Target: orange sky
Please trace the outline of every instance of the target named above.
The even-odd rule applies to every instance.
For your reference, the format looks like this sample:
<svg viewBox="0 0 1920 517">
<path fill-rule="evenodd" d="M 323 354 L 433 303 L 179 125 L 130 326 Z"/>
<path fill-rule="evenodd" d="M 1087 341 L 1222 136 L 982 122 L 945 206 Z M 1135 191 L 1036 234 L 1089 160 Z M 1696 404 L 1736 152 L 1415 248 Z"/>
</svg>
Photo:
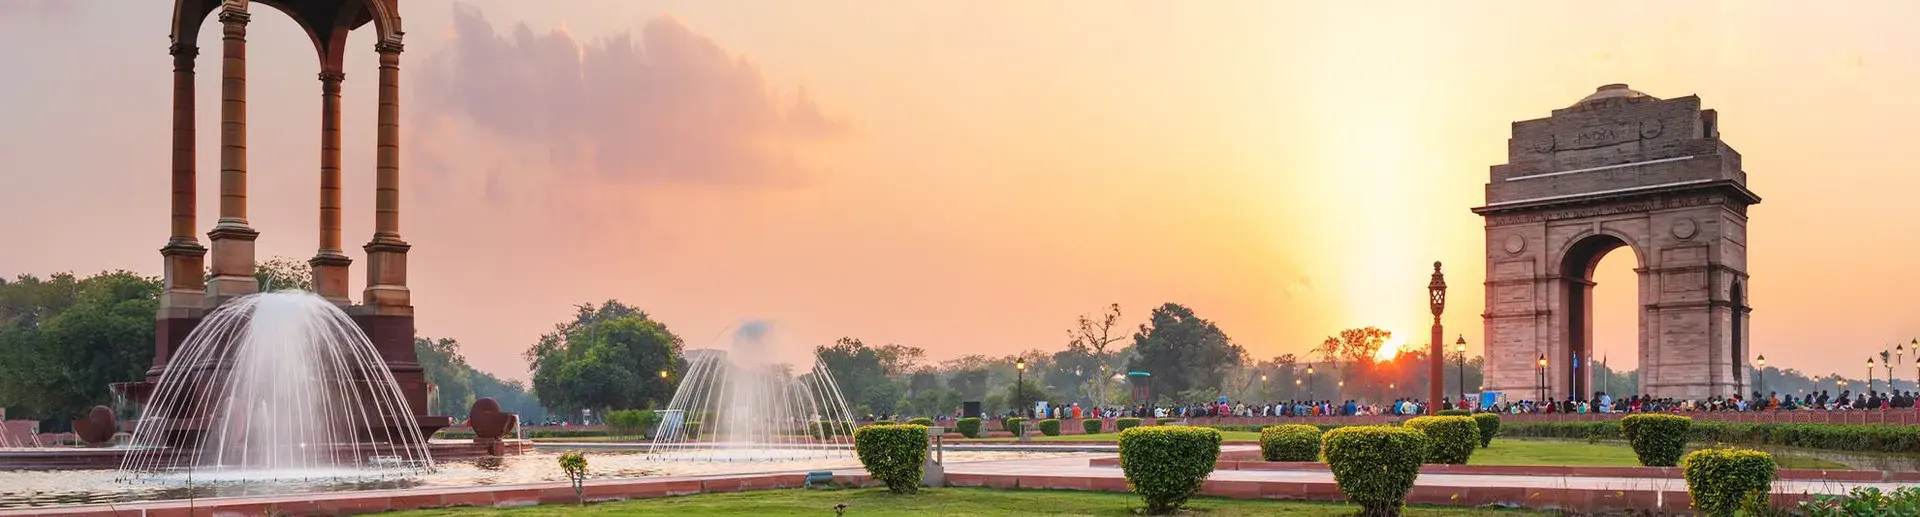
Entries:
<svg viewBox="0 0 1920 517">
<path fill-rule="evenodd" d="M 1479 350 L 1483 296 L 1479 216 L 1488 166 L 1502 161 L 1511 121 L 1542 117 L 1607 83 L 1624 82 L 1657 97 L 1697 94 L 1721 115 L 1723 137 L 1743 154 L 1753 189 L 1766 199 L 1751 212 L 1753 347 L 1774 365 L 1856 374 L 1869 350 L 1920 334 L 1918 216 L 1896 196 L 1920 187 L 1910 150 L 1920 124 L 1920 3 L 1865 2 L 1834 10 L 1800 2 L 1406 3 L 1211 2 L 1174 9 L 1161 2 L 532 2 L 405 3 L 403 219 L 422 334 L 458 338 L 479 367 L 523 378 L 519 352 L 579 303 L 615 297 L 648 309 L 696 345 L 743 318 L 773 318 L 804 343 L 825 343 L 842 335 L 922 346 L 934 357 L 1060 347 L 1075 315 L 1118 301 L 1136 323 L 1158 302 L 1188 303 L 1260 357 L 1303 351 L 1342 328 L 1377 324 L 1424 343 L 1424 286 L 1431 261 L 1445 260 L 1453 288 L 1447 324 Z M 166 234 L 169 83 L 165 2 L 14 0 L 0 3 L 0 46 L 0 69 L 14 71 L 0 88 L 0 275 L 127 268 L 157 275 Z M 249 55 L 252 214 L 262 257 L 313 255 L 318 122 L 314 60 L 303 35 L 280 14 L 256 6 Z M 366 243 L 372 226 L 373 38 L 356 34 L 346 80 L 347 243 Z M 1619 367 L 1634 356 L 1630 258 L 1613 255 L 1598 276 L 1598 346 Z M 203 30 L 199 75 L 202 227 L 215 220 L 218 30 Z"/>
</svg>

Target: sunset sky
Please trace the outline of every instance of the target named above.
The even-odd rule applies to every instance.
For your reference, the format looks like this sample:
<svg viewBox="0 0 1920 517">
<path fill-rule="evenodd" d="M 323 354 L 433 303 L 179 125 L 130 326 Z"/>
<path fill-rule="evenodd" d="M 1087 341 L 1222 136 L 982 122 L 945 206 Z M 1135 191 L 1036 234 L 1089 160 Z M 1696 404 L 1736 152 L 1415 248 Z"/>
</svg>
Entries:
<svg viewBox="0 0 1920 517">
<path fill-rule="evenodd" d="M 1076 315 L 1121 302 L 1130 326 L 1160 302 L 1182 302 L 1216 323 L 1258 358 L 1305 351 L 1339 329 L 1376 324 L 1423 344 L 1428 318 L 1423 296 L 1431 261 L 1445 261 L 1451 292 L 1446 325 L 1479 352 L 1483 298 L 1481 205 L 1489 166 L 1503 162 L 1511 122 L 1547 116 L 1610 82 L 1663 98 L 1700 94 L 1765 201 L 1751 210 L 1752 344 L 1772 365 L 1857 375 L 1870 351 L 1920 335 L 1920 191 L 1920 3 L 1692 2 L 1236 2 L 1062 1 L 404 1 L 402 233 L 413 245 L 410 272 L 420 334 L 458 339 L 476 367 L 525 379 L 520 352 L 580 303 L 616 298 L 648 310 L 697 347 L 745 318 L 771 318 L 807 346 L 846 336 L 925 347 L 933 358 L 1060 348 Z M 167 233 L 171 72 L 167 1 L 0 0 L 0 275 L 127 269 L 158 276 Z M 258 4 L 249 29 L 250 213 L 262 257 L 311 258 L 316 243 L 319 103 L 316 59 L 306 37 L 286 16 Z M 346 234 L 358 298 L 373 215 L 374 40 L 370 26 L 353 35 L 345 85 Z M 200 226 L 209 230 L 217 216 L 219 31 L 211 17 L 199 38 Z M 1618 251 L 1601 264 L 1597 342 L 1615 367 L 1632 367 L 1635 343 L 1632 256 Z"/>
</svg>

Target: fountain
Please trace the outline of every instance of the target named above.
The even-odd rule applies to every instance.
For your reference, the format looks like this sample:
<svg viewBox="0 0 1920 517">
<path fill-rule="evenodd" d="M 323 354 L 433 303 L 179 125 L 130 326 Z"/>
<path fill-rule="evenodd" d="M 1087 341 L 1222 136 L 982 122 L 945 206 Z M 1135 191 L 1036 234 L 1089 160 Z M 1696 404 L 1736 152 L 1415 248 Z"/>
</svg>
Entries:
<svg viewBox="0 0 1920 517">
<path fill-rule="evenodd" d="M 237 297 L 209 314 L 187 337 L 152 390 L 121 464 L 122 479 L 149 480 L 189 474 L 198 482 L 247 481 L 266 479 L 346 479 L 413 475 L 433 468 L 426 438 L 384 359 L 351 318 L 333 303 L 312 293 L 281 291 Z"/>
<path fill-rule="evenodd" d="M 804 348 L 795 348 L 776 336 L 770 323 L 754 319 L 723 335 L 712 348 L 687 351 L 688 367 L 658 426 L 650 453 L 660 459 L 706 461 L 766 461 L 850 457 L 852 415 L 826 365 Z M 799 361 L 812 365 L 806 373 L 795 375 L 791 366 Z"/>
</svg>

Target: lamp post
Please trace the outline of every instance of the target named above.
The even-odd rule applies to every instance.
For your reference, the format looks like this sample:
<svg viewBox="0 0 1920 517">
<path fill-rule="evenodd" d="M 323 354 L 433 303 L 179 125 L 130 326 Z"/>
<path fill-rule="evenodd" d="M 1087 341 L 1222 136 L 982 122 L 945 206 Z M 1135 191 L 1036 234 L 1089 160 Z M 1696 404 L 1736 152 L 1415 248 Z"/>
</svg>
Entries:
<svg viewBox="0 0 1920 517">
<path fill-rule="evenodd" d="M 1310 362 L 1307 366 L 1306 370 L 1307 376 L 1307 388 L 1309 396 L 1307 400 L 1311 401 L 1315 400 L 1313 394 L 1314 385 L 1313 380 L 1314 368 L 1313 363 Z"/>
<path fill-rule="evenodd" d="M 1904 353 L 1905 346 L 1897 343 L 1894 352 L 1894 363 L 1900 362 Z M 1895 392 L 1899 391 L 1895 387 L 1892 367 L 1893 363 L 1888 364 L 1889 378 L 1889 382 L 1888 387 L 1890 392 Z M 1920 355 L 1917 355 L 1916 363 L 1920 363 Z M 1917 354 L 1920 354 L 1920 349 L 1916 349 Z"/>
<path fill-rule="evenodd" d="M 1867 370 L 1866 374 L 1867 385 L 1866 389 L 1869 393 L 1873 391 L 1873 383 L 1875 379 L 1873 372 L 1876 363 L 1871 356 L 1867 362 Z"/>
<path fill-rule="evenodd" d="M 1458 338 L 1455 344 L 1457 365 L 1458 365 L 1458 379 L 1462 404 L 1467 398 L 1467 392 L 1465 384 L 1464 367 L 1466 344 L 1463 333 Z"/>
<path fill-rule="evenodd" d="M 1546 384 L 1546 369 L 1549 361 L 1546 356 L 1543 352 L 1537 359 L 1537 395 L 1535 404 L 1544 403 L 1547 389 Z"/>
<path fill-rule="evenodd" d="M 1758 386 L 1757 391 L 1763 394 L 1765 393 L 1764 384 L 1764 374 L 1765 360 L 1764 355 L 1758 355 L 1756 360 L 1758 368 L 1757 375 Z"/>
<path fill-rule="evenodd" d="M 1445 306 L 1446 287 L 1441 269 L 1442 263 L 1436 260 L 1433 265 L 1434 269 L 1429 283 L 1430 307 L 1433 318 L 1429 357 L 1430 367 L 1429 397 L 1427 401 L 1427 414 L 1435 414 L 1439 411 L 1440 400 L 1444 398 L 1444 375 L 1443 364 L 1445 352 L 1441 319 Z"/>
<path fill-rule="evenodd" d="M 1018 414 L 1027 415 L 1026 403 L 1024 395 L 1024 372 L 1027 367 L 1027 365 L 1023 358 L 1018 358 L 1015 363 L 1015 367 L 1017 371 L 1017 382 L 1014 390 Z"/>
</svg>

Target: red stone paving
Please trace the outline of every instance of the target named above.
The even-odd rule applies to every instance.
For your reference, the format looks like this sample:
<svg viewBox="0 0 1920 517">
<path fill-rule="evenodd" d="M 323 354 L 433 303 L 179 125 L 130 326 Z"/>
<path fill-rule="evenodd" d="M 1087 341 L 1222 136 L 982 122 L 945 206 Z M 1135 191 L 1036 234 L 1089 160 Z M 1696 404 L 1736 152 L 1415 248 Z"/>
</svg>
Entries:
<svg viewBox="0 0 1920 517">
<path fill-rule="evenodd" d="M 1598 473 L 1590 468 L 1540 467 L 1538 471 L 1501 467 L 1495 473 L 1476 471 L 1474 466 L 1434 466 L 1445 472 L 1424 472 L 1409 497 L 1409 503 L 1469 507 L 1494 506 L 1587 512 L 1604 512 L 1634 509 L 1686 512 L 1689 504 L 1684 482 L 1668 477 L 1672 469 L 1611 468 L 1618 472 L 1657 471 L 1658 477 L 1582 476 L 1568 472 Z M 65 515 L 86 517 L 224 515 L 342 515 L 455 506 L 486 507 L 573 503 L 576 494 L 567 482 L 519 485 L 435 488 L 209 499 L 117 505 L 0 510 L 0 517 L 31 515 Z M 1128 486 L 1119 468 L 1090 466 L 1110 462 L 1111 458 L 1050 458 L 949 464 L 947 480 L 951 486 L 1015 489 L 1052 489 L 1127 492 Z M 1300 467 L 1295 469 L 1218 469 L 1201 488 L 1204 495 L 1244 499 L 1344 501 L 1330 474 L 1304 463 L 1276 465 Z M 801 487 L 806 476 L 800 473 L 594 480 L 585 483 L 585 497 L 592 501 L 608 501 L 720 492 Z M 1776 484 L 1776 503 L 1791 504 L 1805 498 L 1804 492 L 1838 493 L 1864 483 L 1839 480 L 1849 474 L 1818 481 L 1784 480 Z M 834 481 L 859 487 L 876 485 L 862 470 L 836 470 Z"/>
</svg>

